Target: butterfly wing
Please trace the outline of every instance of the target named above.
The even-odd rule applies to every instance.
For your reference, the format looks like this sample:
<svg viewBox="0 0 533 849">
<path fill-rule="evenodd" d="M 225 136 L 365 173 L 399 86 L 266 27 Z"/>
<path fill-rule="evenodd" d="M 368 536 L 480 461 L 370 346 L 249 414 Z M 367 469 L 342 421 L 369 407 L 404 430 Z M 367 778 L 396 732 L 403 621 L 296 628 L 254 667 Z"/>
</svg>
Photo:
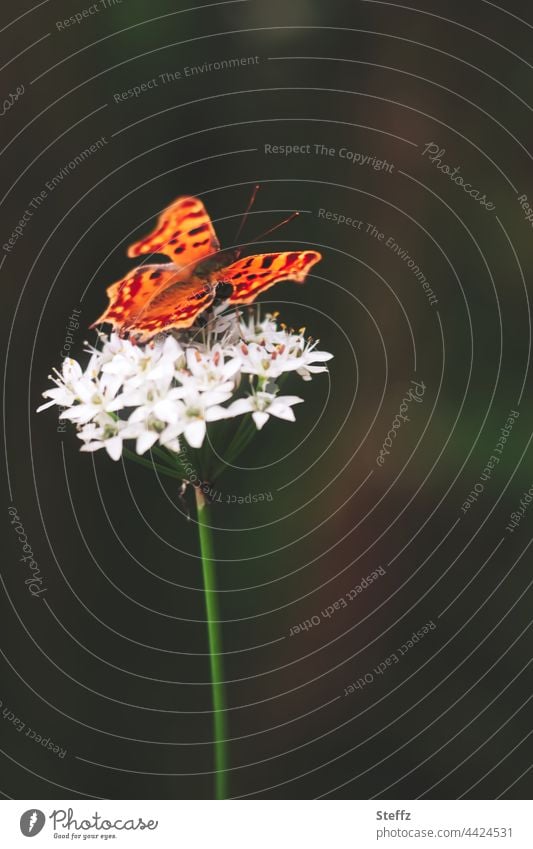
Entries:
<svg viewBox="0 0 533 849">
<path fill-rule="evenodd" d="M 154 264 L 141 266 L 129 272 L 126 277 L 108 287 L 109 306 L 91 327 L 101 323 L 109 323 L 121 332 L 130 332 L 143 341 L 160 332 L 176 327 L 189 327 L 199 314 L 211 304 L 214 298 L 214 291 L 212 286 L 197 278 L 183 280 L 183 271 L 173 266 L 162 264 Z"/>
<path fill-rule="evenodd" d="M 178 281 L 164 288 L 149 301 L 138 315 L 133 318 L 126 326 L 125 330 L 135 337 L 137 342 L 146 342 L 154 335 L 172 329 L 188 328 L 193 324 L 198 316 L 212 304 L 215 296 L 215 288 L 209 283 L 199 278 Z"/>
<path fill-rule="evenodd" d="M 288 279 L 303 283 L 311 267 L 321 259 L 321 254 L 315 251 L 303 251 L 299 252 L 285 252 L 255 255 L 250 257 L 243 257 L 226 268 L 222 271 L 224 282 L 232 283 L 233 292 L 228 301 L 233 304 L 248 304 L 254 301 L 257 296 L 281 280 Z"/>
<path fill-rule="evenodd" d="M 184 196 L 178 198 L 160 214 L 155 230 L 143 239 L 131 245 L 128 250 L 128 257 L 137 257 L 155 253 L 162 253 L 169 257 L 174 263 L 191 268 L 202 259 L 218 251 L 220 247 L 212 222 L 202 202 L 196 197 Z"/>
</svg>

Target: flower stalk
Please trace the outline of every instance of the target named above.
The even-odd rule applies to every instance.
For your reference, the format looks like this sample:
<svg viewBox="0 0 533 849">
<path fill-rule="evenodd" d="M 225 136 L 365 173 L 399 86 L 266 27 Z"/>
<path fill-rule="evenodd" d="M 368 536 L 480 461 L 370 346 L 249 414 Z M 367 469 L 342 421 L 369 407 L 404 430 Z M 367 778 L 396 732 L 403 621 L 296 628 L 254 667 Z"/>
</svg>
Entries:
<svg viewBox="0 0 533 849">
<path fill-rule="evenodd" d="M 228 761 L 227 738 L 227 717 L 224 684 L 222 637 L 216 581 L 216 568 L 214 558 L 209 506 L 200 487 L 195 487 L 199 535 L 205 600 L 210 661 L 213 716 L 215 781 L 215 799 L 227 799 L 227 779 Z"/>
</svg>

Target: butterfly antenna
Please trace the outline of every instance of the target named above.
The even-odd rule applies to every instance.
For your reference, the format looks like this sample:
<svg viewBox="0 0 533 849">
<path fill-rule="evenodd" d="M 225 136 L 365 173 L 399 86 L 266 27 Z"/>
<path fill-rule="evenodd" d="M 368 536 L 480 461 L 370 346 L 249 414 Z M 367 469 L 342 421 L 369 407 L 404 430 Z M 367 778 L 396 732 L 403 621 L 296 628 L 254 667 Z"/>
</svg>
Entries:
<svg viewBox="0 0 533 849">
<path fill-rule="evenodd" d="M 247 207 L 244 213 L 239 226 L 238 230 L 234 239 L 234 244 L 236 244 L 240 235 L 242 232 L 246 222 L 247 218 L 252 207 L 255 201 L 260 185 L 256 184 L 253 190 Z"/>
<path fill-rule="evenodd" d="M 261 240 L 266 236 L 270 234 L 291 221 L 295 218 L 299 216 L 300 212 L 296 211 L 289 216 L 285 219 L 272 227 L 266 231 L 259 235 L 246 244 L 252 244 Z"/>
</svg>

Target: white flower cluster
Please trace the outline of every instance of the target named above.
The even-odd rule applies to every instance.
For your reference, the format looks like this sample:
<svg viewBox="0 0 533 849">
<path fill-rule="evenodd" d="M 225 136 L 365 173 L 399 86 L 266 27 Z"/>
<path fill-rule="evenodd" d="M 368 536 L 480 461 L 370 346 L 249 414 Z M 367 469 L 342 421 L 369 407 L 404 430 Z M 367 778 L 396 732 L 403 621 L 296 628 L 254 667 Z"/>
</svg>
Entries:
<svg viewBox="0 0 533 849">
<path fill-rule="evenodd" d="M 289 331 L 270 314 L 261 322 L 258 316 L 251 316 L 247 323 L 237 312 L 217 317 L 207 328 L 178 332 L 141 346 L 113 333 L 108 337 L 101 333 L 102 348 L 89 347 L 90 359 L 85 371 L 74 359 L 66 358 L 61 371 L 51 378 L 56 386 L 42 393 L 48 400 L 38 411 L 56 405 L 63 409 L 59 416 L 76 424 L 83 451 L 93 452 L 103 447 L 114 461 L 121 458 L 124 440 L 135 440 L 136 453 L 143 454 L 156 444 L 179 453 L 181 437 L 194 449 L 203 445 L 208 422 L 251 414 L 257 429 L 261 429 L 271 415 L 289 421 L 295 420 L 292 407 L 303 400 L 296 396 L 279 394 L 275 381 L 287 372 L 296 372 L 307 381 L 312 374 L 328 371 L 324 365 L 333 355 L 316 349 L 316 344 L 304 338 L 303 330 L 296 334 Z"/>
</svg>

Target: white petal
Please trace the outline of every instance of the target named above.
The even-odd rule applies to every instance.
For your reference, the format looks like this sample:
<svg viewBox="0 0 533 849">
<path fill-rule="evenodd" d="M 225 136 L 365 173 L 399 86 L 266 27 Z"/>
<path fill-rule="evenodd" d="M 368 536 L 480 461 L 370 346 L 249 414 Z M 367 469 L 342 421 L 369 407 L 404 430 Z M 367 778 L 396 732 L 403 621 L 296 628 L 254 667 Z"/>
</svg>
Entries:
<svg viewBox="0 0 533 849">
<path fill-rule="evenodd" d="M 327 372 L 329 371 L 327 367 L 323 366 L 316 366 L 308 364 L 306 367 L 309 373 L 317 373 L 315 374 Z"/>
<path fill-rule="evenodd" d="M 181 406 L 174 401 L 165 399 L 155 403 L 153 410 L 155 415 L 164 422 L 171 423 L 177 422 L 181 411 Z"/>
<path fill-rule="evenodd" d="M 328 352 L 316 351 L 309 351 L 306 355 L 310 362 L 315 361 L 320 362 L 324 362 L 328 361 L 333 358 L 334 355 Z"/>
<path fill-rule="evenodd" d="M 181 450 L 181 447 L 179 439 L 168 439 L 164 441 L 166 442 L 161 442 L 161 436 L 159 442 L 171 451 L 175 454 L 179 454 Z"/>
<path fill-rule="evenodd" d="M 100 381 L 100 386 L 102 390 L 108 398 L 113 399 L 123 384 L 123 378 L 119 376 L 109 375 L 103 375 Z M 115 404 L 117 403 L 115 399 Z"/>
<path fill-rule="evenodd" d="M 184 427 L 183 423 L 181 421 L 175 424 L 169 424 L 162 432 L 159 437 L 160 444 L 165 445 L 170 444 L 170 442 L 177 442 L 177 437 L 183 433 Z"/>
<path fill-rule="evenodd" d="M 180 453 L 181 447 L 179 442 L 178 439 L 173 439 L 165 443 L 165 447 L 177 454 Z"/>
<path fill-rule="evenodd" d="M 228 409 L 217 405 L 216 405 L 205 410 L 204 416 L 206 421 L 214 421 L 223 419 L 228 418 Z"/>
<path fill-rule="evenodd" d="M 48 408 L 58 403 L 57 401 L 53 399 L 53 400 L 49 401 L 44 404 L 40 405 L 35 412 L 39 412 Z"/>
<path fill-rule="evenodd" d="M 132 424 L 136 424 L 142 422 L 146 420 L 150 414 L 150 408 L 146 405 L 140 405 L 135 407 L 135 408 L 129 417 L 128 422 Z M 129 402 L 126 406 L 130 406 Z"/>
<path fill-rule="evenodd" d="M 90 403 L 95 394 L 99 394 L 98 389 L 98 383 L 88 378 L 83 378 L 78 381 L 77 379 L 73 385 L 76 393 L 84 403 Z"/>
<path fill-rule="evenodd" d="M 209 403 L 221 403 L 225 400 L 230 397 L 234 389 L 235 384 L 231 381 L 226 381 L 218 384 L 215 382 L 208 382 L 200 383 L 198 379 L 194 387 L 201 393 L 205 401 L 208 396 L 210 399 Z"/>
<path fill-rule="evenodd" d="M 184 434 L 187 441 L 191 447 L 198 448 L 202 446 L 206 431 L 206 426 L 204 420 L 197 420 L 185 426 Z"/>
<path fill-rule="evenodd" d="M 281 419 L 294 422 L 295 420 L 295 416 L 293 411 L 291 407 L 285 407 L 281 405 L 272 404 L 268 410 L 269 414 Z"/>
<path fill-rule="evenodd" d="M 228 417 L 240 415 L 254 410 L 254 406 L 251 398 L 240 398 L 233 402 L 227 409 Z"/>
<path fill-rule="evenodd" d="M 151 379 L 155 380 L 170 381 L 173 375 L 174 369 L 173 363 L 170 360 L 163 359 L 154 367 L 150 370 L 149 375 Z"/>
<path fill-rule="evenodd" d="M 145 453 L 158 439 L 158 435 L 155 431 L 143 430 L 140 434 L 137 439 L 136 446 L 136 453 L 140 455 Z"/>
<path fill-rule="evenodd" d="M 181 347 L 173 336 L 167 336 L 163 345 L 163 354 L 165 357 L 169 357 L 174 360 L 178 359 L 182 354 L 183 352 Z"/>
<path fill-rule="evenodd" d="M 265 412 L 256 411 L 252 413 L 252 417 L 256 425 L 258 430 L 261 430 L 265 423 L 268 421 L 269 415 Z"/>
<path fill-rule="evenodd" d="M 279 396 L 273 400 L 272 404 L 282 404 L 285 406 L 291 406 L 298 403 L 303 403 L 304 399 L 297 396 Z"/>
<path fill-rule="evenodd" d="M 70 381 L 78 379 L 82 376 L 82 370 L 78 362 L 70 358 L 65 358 L 63 362 L 62 373 L 66 381 Z"/>
<path fill-rule="evenodd" d="M 98 439 L 100 430 L 93 422 L 84 426 L 77 432 L 76 437 L 84 441 L 90 441 L 94 439 Z"/>
<path fill-rule="evenodd" d="M 120 436 L 116 436 L 105 441 L 105 447 L 108 454 L 114 461 L 118 461 L 120 459 L 122 452 L 122 440 Z"/>
<path fill-rule="evenodd" d="M 186 360 L 186 365 L 189 370 L 194 373 L 198 365 L 197 354 L 197 349 L 193 347 L 188 347 L 185 352 Z"/>
<path fill-rule="evenodd" d="M 93 452 L 104 447 L 104 442 L 93 442 L 91 443 L 85 443 L 82 447 L 81 445 L 80 451 L 85 452 Z"/>
<path fill-rule="evenodd" d="M 59 417 L 61 419 L 68 419 L 83 424 L 88 423 L 97 413 L 101 411 L 101 407 L 91 404 L 81 404 L 62 412 Z"/>
<path fill-rule="evenodd" d="M 121 355 L 115 355 L 112 360 L 103 364 L 101 368 L 102 373 L 117 376 L 125 376 L 135 370 L 135 365 L 127 358 Z"/>
<path fill-rule="evenodd" d="M 222 372 L 225 379 L 233 376 L 239 371 L 241 366 L 241 362 L 238 358 L 234 358 L 225 363 L 222 368 Z"/>
<path fill-rule="evenodd" d="M 228 400 L 231 396 L 231 391 L 221 391 L 221 389 L 216 389 L 202 393 L 202 400 L 204 404 L 208 406 L 221 404 Z"/>
</svg>

